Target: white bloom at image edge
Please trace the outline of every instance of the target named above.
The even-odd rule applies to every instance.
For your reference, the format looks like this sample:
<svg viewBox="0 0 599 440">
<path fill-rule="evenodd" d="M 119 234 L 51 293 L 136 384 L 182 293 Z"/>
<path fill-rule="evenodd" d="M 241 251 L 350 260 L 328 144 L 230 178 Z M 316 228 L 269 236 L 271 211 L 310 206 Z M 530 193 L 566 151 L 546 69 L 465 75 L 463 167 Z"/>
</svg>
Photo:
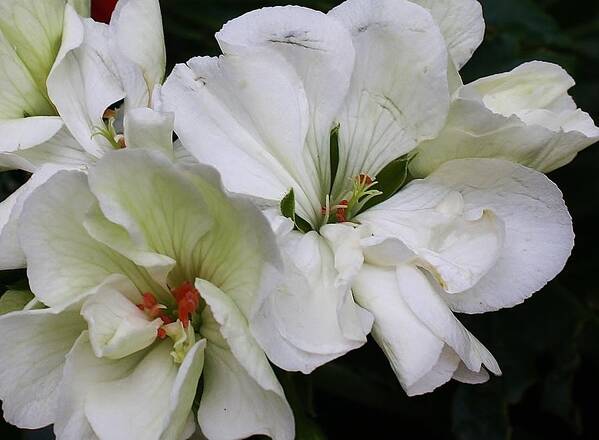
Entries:
<svg viewBox="0 0 599 440">
<path fill-rule="evenodd" d="M 38 306 L 0 316 L 0 330 L 11 336 L 0 340 L 0 396 L 6 421 L 23 428 L 39 428 L 52 423 L 58 439 L 186 439 L 199 428 L 208 439 L 236 439 L 262 433 L 276 439 L 291 439 L 294 435 L 294 419 L 282 389 L 264 353 L 249 326 L 256 311 L 278 288 L 281 264 L 274 235 L 261 212 L 243 197 L 227 195 L 219 186 L 219 176 L 212 168 L 197 164 L 176 164 L 162 151 L 149 151 L 133 144 L 126 149 L 105 154 L 86 174 L 75 170 L 59 171 L 37 188 L 27 200 L 20 219 L 19 237 L 27 258 L 29 282 Z"/>
</svg>

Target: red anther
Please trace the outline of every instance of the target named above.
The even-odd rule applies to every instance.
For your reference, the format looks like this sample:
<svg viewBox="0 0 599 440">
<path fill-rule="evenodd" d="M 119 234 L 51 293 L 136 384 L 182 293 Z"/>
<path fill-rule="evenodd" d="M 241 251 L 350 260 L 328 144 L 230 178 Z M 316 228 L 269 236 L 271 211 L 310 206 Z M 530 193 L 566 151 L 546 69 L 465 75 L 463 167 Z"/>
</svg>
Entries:
<svg viewBox="0 0 599 440">
<path fill-rule="evenodd" d="M 170 324 L 171 323 L 175 321 L 170 317 L 164 313 L 163 313 L 158 316 L 164 323 L 164 325 Z"/>
<path fill-rule="evenodd" d="M 172 293 L 178 305 L 178 316 L 185 328 L 187 328 L 189 321 L 189 316 L 194 313 L 199 306 L 200 302 L 200 296 L 199 291 L 195 288 L 193 284 L 188 281 L 186 281 L 178 287 L 171 290 Z"/>
<path fill-rule="evenodd" d="M 136 304 L 136 307 L 142 311 L 145 311 L 145 308 L 143 304 Z"/>
<path fill-rule="evenodd" d="M 321 214 L 323 215 L 327 214 L 327 208 L 325 207 L 321 207 Z"/>
<path fill-rule="evenodd" d="M 162 340 L 166 338 L 167 334 L 165 329 L 161 327 L 157 329 L 157 334 L 158 338 Z"/>
<path fill-rule="evenodd" d="M 337 208 L 336 213 L 336 220 L 341 223 L 347 221 L 346 214 L 347 208 L 344 208 L 347 207 L 348 206 L 348 202 L 345 198 L 339 202 L 339 205 L 344 206 L 346 206 L 344 207 L 339 207 Z"/>
<path fill-rule="evenodd" d="M 159 304 L 155 296 L 151 293 L 147 292 L 142 295 L 143 299 L 143 304 L 146 309 L 150 309 Z"/>
<path fill-rule="evenodd" d="M 92 0 L 91 5 L 91 17 L 96 21 L 105 23 L 109 23 L 114 9 L 117 3 L 117 0 Z"/>
<path fill-rule="evenodd" d="M 357 182 L 362 185 L 365 186 L 367 186 L 373 183 L 373 181 L 371 177 L 364 173 L 360 173 L 356 178 Z"/>
</svg>

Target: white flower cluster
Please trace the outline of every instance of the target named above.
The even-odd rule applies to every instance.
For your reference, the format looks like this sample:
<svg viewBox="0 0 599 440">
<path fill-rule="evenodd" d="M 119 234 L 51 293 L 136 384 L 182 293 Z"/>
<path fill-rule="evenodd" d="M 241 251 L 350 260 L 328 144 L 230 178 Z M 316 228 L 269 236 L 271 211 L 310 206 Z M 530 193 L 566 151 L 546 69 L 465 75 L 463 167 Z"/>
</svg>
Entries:
<svg viewBox="0 0 599 440">
<path fill-rule="evenodd" d="M 306 373 L 364 344 L 371 332 L 408 395 L 427 393 L 450 380 L 479 384 L 502 372 L 492 355 L 460 322 L 453 313 L 482 313 L 520 304 L 562 271 L 573 245 L 572 222 L 558 188 L 543 174 L 570 162 L 578 152 L 599 139 L 599 130 L 566 92 L 575 82 L 560 66 L 537 61 L 464 85 L 458 72 L 481 42 L 485 28 L 480 5 L 474 0 L 348 0 L 326 13 L 295 6 L 262 8 L 230 21 L 215 35 L 224 55 L 192 58 L 165 78 L 165 51 L 159 0 L 119 0 L 109 25 L 89 19 L 89 2 L 60 0 L 2 0 L 0 10 L 0 167 L 33 173 L 25 184 L 0 204 L 0 270 L 26 268 L 33 300 L 0 318 L 0 396 L 6 421 L 27 429 L 53 424 L 58 440 L 186 439 L 199 432 L 208 439 L 238 439 L 261 433 L 278 440 L 294 438 L 294 417 L 270 363 L 286 370 Z"/>
</svg>

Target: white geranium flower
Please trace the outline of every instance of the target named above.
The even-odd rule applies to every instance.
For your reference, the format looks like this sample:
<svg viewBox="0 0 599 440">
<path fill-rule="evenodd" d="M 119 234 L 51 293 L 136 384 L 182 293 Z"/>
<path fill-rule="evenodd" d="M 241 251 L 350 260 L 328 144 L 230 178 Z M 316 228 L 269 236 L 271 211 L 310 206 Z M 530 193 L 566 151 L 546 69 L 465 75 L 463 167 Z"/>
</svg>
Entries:
<svg viewBox="0 0 599 440">
<path fill-rule="evenodd" d="M 34 173 L 33 177 L 8 199 L 0 204 L 0 245 L 5 250 L 0 258 L 0 266 L 4 269 L 24 267 L 24 256 L 15 237 L 16 224 L 24 201 L 31 191 L 59 169 L 85 167 L 107 152 L 123 146 L 125 137 L 115 129 L 115 114 L 106 109 L 124 98 L 127 109 L 150 106 L 152 89 L 163 80 L 165 65 L 165 52 L 158 0 L 120 0 L 110 26 L 79 16 L 89 11 L 89 1 L 71 1 L 6 0 L 0 7 L 0 128 L 3 134 L 0 144 L 0 166 L 4 168 L 18 168 Z M 144 34 L 144 38 L 132 38 L 132 33 Z"/>
<path fill-rule="evenodd" d="M 60 170 L 34 191 L 25 204 L 18 233 L 27 257 L 29 282 L 37 300 L 49 308 L 13 312 L 0 317 L 0 329 L 13 336 L 0 340 L 0 394 L 6 419 L 20 427 L 37 428 L 53 423 L 57 438 L 69 440 L 92 439 L 186 439 L 194 433 L 197 423 L 208 439 L 238 439 L 261 433 L 276 439 L 292 439 L 294 434 L 293 416 L 280 385 L 250 328 L 251 319 L 278 288 L 279 256 L 273 234 L 267 221 L 247 199 L 227 195 L 219 186 L 219 176 L 211 167 L 175 164 L 161 152 L 133 148 L 107 153 L 90 168 L 88 174 L 75 170 Z"/>
<path fill-rule="evenodd" d="M 199 57 L 176 67 L 163 88 L 164 107 L 175 112 L 176 133 L 195 157 L 220 169 L 226 187 L 263 199 L 287 262 L 310 281 L 304 290 L 274 304 L 265 304 L 265 315 L 280 318 L 257 321 L 257 337 L 267 347 L 290 343 L 289 351 L 270 351 L 268 355 L 280 365 L 293 364 L 306 353 L 298 347 L 331 340 L 332 328 L 368 331 L 369 317 L 365 312 L 346 314 L 340 305 L 357 303 L 374 316 L 373 335 L 387 355 L 404 389 L 411 395 L 429 391 L 452 378 L 466 382 L 486 381 L 488 372 L 501 373 L 491 354 L 461 325 L 452 312 L 478 313 L 519 304 L 562 270 L 573 244 L 572 224 L 559 189 L 541 173 L 506 160 L 482 158 L 450 161 L 422 180 L 413 181 L 383 203 L 375 176 L 396 172 L 392 180 L 400 187 L 412 152 L 423 142 L 437 138 L 445 125 L 453 91 L 462 85 L 457 72 L 481 42 L 484 26 L 480 5 L 472 0 L 419 1 L 387 0 L 349 0 L 325 14 L 301 7 L 277 7 L 253 11 L 226 24 L 216 37 L 225 55 L 217 58 Z M 282 198 L 283 214 L 296 219 L 296 231 L 272 211 Z M 349 338 L 335 340 L 352 349 Z M 534 91 L 535 82 L 521 86 Z M 547 132 L 561 137 L 560 130 Z"/>
</svg>

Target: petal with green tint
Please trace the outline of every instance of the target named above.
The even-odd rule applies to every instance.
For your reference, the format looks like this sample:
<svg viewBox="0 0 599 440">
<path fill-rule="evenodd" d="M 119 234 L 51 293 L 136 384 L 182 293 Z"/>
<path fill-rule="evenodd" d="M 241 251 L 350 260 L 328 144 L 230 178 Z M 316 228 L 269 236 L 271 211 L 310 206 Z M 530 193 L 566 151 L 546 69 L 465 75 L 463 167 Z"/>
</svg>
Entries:
<svg viewBox="0 0 599 440">
<path fill-rule="evenodd" d="M 2 249 L 0 256 L 0 268 L 4 270 L 9 269 L 15 269 L 25 267 L 26 261 L 25 255 L 18 237 L 18 230 L 23 208 L 28 199 L 33 192 L 62 168 L 54 165 L 44 165 L 24 184 L 6 199 L 0 203 L 0 246 Z"/>
<path fill-rule="evenodd" d="M 54 432 L 58 438 L 74 438 L 84 440 L 98 440 L 85 415 L 84 407 L 87 394 L 91 387 L 96 384 L 118 380 L 129 375 L 144 356 L 145 352 L 139 352 L 123 359 L 115 360 L 96 357 L 91 346 L 87 332 L 83 332 L 77 340 L 66 357 L 66 361 L 63 371 L 63 381 L 58 396 Z"/>
<path fill-rule="evenodd" d="M 90 293 L 89 291 L 115 275 L 123 275 L 130 279 L 140 291 L 160 294 L 162 289 L 145 270 L 90 236 L 83 226 L 86 213 L 96 202 L 88 187 L 86 175 L 76 171 L 60 171 L 28 197 L 20 220 L 19 229 L 20 241 L 27 259 L 28 269 L 28 276 L 32 290 L 41 301 L 50 306 L 60 307 Z"/>
<path fill-rule="evenodd" d="M 0 31 L 6 42 L 13 48 L 16 55 L 28 72 L 38 90 L 39 97 L 46 97 L 46 80 L 60 49 L 63 30 L 63 17 L 65 9 L 65 0 L 5 0 L 0 5 Z M 51 104 L 46 103 L 45 113 L 31 113 L 39 115 L 51 115 Z"/>
<path fill-rule="evenodd" d="M 177 263 L 169 275 L 169 286 L 174 287 L 199 277 L 210 280 L 233 297 L 246 316 L 250 316 L 267 293 L 261 286 L 265 265 L 277 265 L 278 254 L 272 232 L 259 210 L 242 197 L 228 197 L 219 186 L 219 174 L 209 167 L 197 165 L 175 165 L 165 156 L 157 152 L 127 149 L 107 154 L 90 172 L 90 186 L 98 198 L 102 212 L 109 220 L 122 227 L 129 234 L 132 245 L 127 255 L 140 262 L 132 253 L 140 251 L 171 258 Z"/>
<path fill-rule="evenodd" d="M 135 305 L 141 302 L 141 295 L 136 291 L 134 286 L 129 286 L 129 296 L 138 296 L 138 301 L 135 302 L 124 294 L 117 290 L 109 287 L 102 289 L 85 301 L 81 309 L 81 314 L 86 320 L 88 324 L 90 342 L 97 357 L 105 357 L 111 359 L 119 359 L 142 350 L 152 344 L 157 339 L 157 330 L 164 324 L 160 318 L 151 320 Z"/>
<path fill-rule="evenodd" d="M 116 440 L 145 439 L 149 440 L 168 439 L 177 439 L 185 429 L 188 415 L 191 409 L 197 385 L 203 366 L 205 340 L 199 341 L 193 346 L 180 366 L 175 363 L 170 355 L 172 344 L 169 340 L 156 344 L 127 376 L 115 381 L 94 384 L 90 386 L 85 403 L 85 413 L 95 433 L 101 438 L 108 438 Z"/>
</svg>

